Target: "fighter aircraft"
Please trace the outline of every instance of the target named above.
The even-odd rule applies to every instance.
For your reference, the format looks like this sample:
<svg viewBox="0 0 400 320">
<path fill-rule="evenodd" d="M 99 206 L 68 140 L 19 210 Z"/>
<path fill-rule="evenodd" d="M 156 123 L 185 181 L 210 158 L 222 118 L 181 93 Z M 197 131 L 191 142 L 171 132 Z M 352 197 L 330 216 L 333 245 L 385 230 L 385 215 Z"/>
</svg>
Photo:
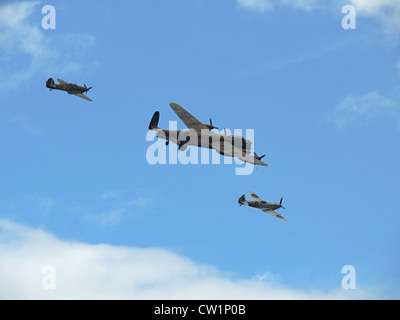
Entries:
<svg viewBox="0 0 400 320">
<path fill-rule="evenodd" d="M 276 210 L 280 208 L 286 209 L 282 206 L 283 197 L 281 198 L 280 203 L 271 202 L 267 202 L 263 200 L 260 199 L 254 192 L 250 191 L 249 192 L 250 196 L 252 200 L 253 201 L 249 201 L 245 199 L 245 195 L 243 195 L 239 198 L 240 197 L 237 197 L 239 205 L 243 205 L 253 207 L 261 210 L 264 212 L 269 214 L 282 220 L 287 221 L 283 216 L 273 210 Z"/>
<path fill-rule="evenodd" d="M 90 90 L 92 87 L 87 88 L 86 85 L 82 86 L 77 85 L 72 83 L 68 83 L 65 81 L 61 79 L 57 79 L 59 83 L 60 84 L 55 84 L 54 80 L 50 77 L 46 82 L 46 87 L 50 89 L 50 91 L 54 89 L 59 90 L 67 91 L 69 95 L 70 94 L 73 94 L 79 97 L 89 101 L 94 101 L 91 99 L 82 93 L 84 93 Z"/>
<path fill-rule="evenodd" d="M 219 153 L 226 156 L 236 157 L 242 161 L 265 166 L 269 165 L 260 160 L 266 155 L 258 156 L 255 152 L 254 156 L 250 155 L 251 145 L 251 141 L 245 139 L 241 136 L 221 134 L 212 131 L 213 129 L 217 129 L 212 123 L 211 117 L 210 120 L 210 124 L 204 124 L 197 119 L 181 106 L 175 103 L 170 103 L 170 106 L 173 110 L 189 129 L 184 131 L 174 130 L 165 130 L 158 127 L 159 118 L 160 114 L 158 110 L 155 112 L 150 122 L 149 129 L 156 132 L 156 136 L 166 140 L 166 145 L 168 145 L 170 141 L 178 145 L 178 149 L 184 152 L 189 145 L 212 149 L 214 149 Z"/>
</svg>

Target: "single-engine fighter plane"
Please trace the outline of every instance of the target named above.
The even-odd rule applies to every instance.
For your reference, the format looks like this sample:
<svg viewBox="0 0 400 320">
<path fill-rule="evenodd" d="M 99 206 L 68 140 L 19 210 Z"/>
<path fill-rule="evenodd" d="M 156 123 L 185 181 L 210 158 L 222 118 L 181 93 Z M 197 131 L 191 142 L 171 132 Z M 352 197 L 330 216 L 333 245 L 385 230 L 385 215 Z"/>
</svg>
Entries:
<svg viewBox="0 0 400 320">
<path fill-rule="evenodd" d="M 174 130 L 165 130 L 158 127 L 160 112 L 156 111 L 152 118 L 148 129 L 156 132 L 156 136 L 166 140 L 166 146 L 171 141 L 177 145 L 179 150 L 184 151 L 189 145 L 212 149 L 214 149 L 219 153 L 226 156 L 236 157 L 242 161 L 257 165 L 268 166 L 268 164 L 260 160 L 266 155 L 258 156 L 255 152 L 254 156 L 250 155 L 251 145 L 251 141 L 245 139 L 241 136 L 233 135 L 225 135 L 217 133 L 211 130 L 218 128 L 213 125 L 210 117 L 210 124 L 204 124 L 197 119 L 181 106 L 175 103 L 170 103 L 170 105 L 173 110 L 189 129 L 184 131 Z"/>
<path fill-rule="evenodd" d="M 49 78 L 46 82 L 46 87 L 50 89 L 50 91 L 54 89 L 59 90 L 66 91 L 69 93 L 67 94 L 72 94 L 89 101 L 94 101 L 82 93 L 86 93 L 93 87 L 86 87 L 86 85 L 82 86 L 77 85 L 72 83 L 68 83 L 65 81 L 61 79 L 57 79 L 59 83 L 60 84 L 56 84 L 52 78 Z"/>
<path fill-rule="evenodd" d="M 248 206 L 262 210 L 262 211 L 282 220 L 287 221 L 283 216 L 278 213 L 274 211 L 281 208 L 285 209 L 282 205 L 283 197 L 281 198 L 280 203 L 271 202 L 267 202 L 263 200 L 260 199 L 254 192 L 250 191 L 249 192 L 250 196 L 252 200 L 253 201 L 249 201 L 245 199 L 245 195 L 243 195 L 239 198 L 240 197 L 237 197 L 239 205 L 243 205 Z"/>
</svg>

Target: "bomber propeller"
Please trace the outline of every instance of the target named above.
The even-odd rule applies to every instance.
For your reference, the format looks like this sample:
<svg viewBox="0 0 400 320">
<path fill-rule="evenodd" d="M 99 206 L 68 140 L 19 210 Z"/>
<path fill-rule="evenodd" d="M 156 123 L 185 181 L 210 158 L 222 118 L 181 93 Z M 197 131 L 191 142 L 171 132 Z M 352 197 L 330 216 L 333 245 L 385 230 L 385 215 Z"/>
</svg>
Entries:
<svg viewBox="0 0 400 320">
<path fill-rule="evenodd" d="M 265 154 L 261 156 L 258 156 L 254 151 L 255 158 L 259 160 L 260 160 L 265 157 Z"/>
<path fill-rule="evenodd" d="M 210 125 L 206 125 L 210 130 L 214 129 L 218 129 L 218 127 L 213 126 L 212 120 L 210 116 L 210 120 L 209 118 L 210 122 Z"/>
</svg>

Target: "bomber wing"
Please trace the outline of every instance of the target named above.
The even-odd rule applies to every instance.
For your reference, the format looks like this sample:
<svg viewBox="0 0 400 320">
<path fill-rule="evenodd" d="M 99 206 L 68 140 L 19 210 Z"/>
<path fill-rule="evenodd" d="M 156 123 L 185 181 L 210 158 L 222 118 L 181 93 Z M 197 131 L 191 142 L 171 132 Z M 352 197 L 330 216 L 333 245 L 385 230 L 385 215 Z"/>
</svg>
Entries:
<svg viewBox="0 0 400 320">
<path fill-rule="evenodd" d="M 60 84 L 67 84 L 67 82 L 61 79 L 57 79 Z"/>
<path fill-rule="evenodd" d="M 184 123 L 188 128 L 193 129 L 200 133 L 202 129 L 210 130 L 209 129 L 209 127 L 208 127 L 197 119 L 181 106 L 175 103 L 170 103 L 170 105 L 173 110 Z"/>
<path fill-rule="evenodd" d="M 262 161 L 256 157 L 252 155 L 248 154 L 244 155 L 240 152 L 236 152 L 238 153 L 234 155 L 239 159 L 242 160 L 242 161 L 250 163 L 254 165 L 268 166 L 268 164 Z"/>
<path fill-rule="evenodd" d="M 260 160 L 259 158 L 249 154 L 243 154 L 243 150 L 236 148 L 234 148 L 233 154 L 232 156 L 237 158 L 244 162 L 250 163 L 254 165 L 268 166 L 268 164 Z M 222 153 L 223 150 L 222 149 L 220 144 L 216 143 L 212 145 L 212 148 L 216 150 L 218 153 Z"/>
<path fill-rule="evenodd" d="M 89 101 L 94 101 L 85 95 L 81 93 L 72 93 L 75 95 L 79 97 Z"/>
<path fill-rule="evenodd" d="M 271 215 L 281 220 L 286 221 L 288 220 L 283 217 L 283 216 L 271 209 L 261 209 L 262 211 Z"/>
</svg>

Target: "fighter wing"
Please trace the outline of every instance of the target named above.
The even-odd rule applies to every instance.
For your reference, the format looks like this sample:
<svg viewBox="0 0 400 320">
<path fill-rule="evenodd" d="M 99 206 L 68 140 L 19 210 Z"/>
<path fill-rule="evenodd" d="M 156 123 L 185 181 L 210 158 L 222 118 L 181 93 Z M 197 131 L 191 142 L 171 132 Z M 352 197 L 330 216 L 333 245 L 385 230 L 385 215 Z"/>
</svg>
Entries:
<svg viewBox="0 0 400 320">
<path fill-rule="evenodd" d="M 205 124 L 204 124 L 197 119 L 181 106 L 175 103 L 170 103 L 170 105 L 173 110 L 184 123 L 187 127 L 195 130 L 200 133 L 202 129 L 210 130 L 209 129 Z"/>
<path fill-rule="evenodd" d="M 67 82 L 61 79 L 57 79 L 60 84 L 67 84 Z"/>
<path fill-rule="evenodd" d="M 249 194 L 252 200 L 257 202 L 261 202 L 261 198 L 252 191 L 249 191 Z"/>
<path fill-rule="evenodd" d="M 283 217 L 283 216 L 271 209 L 261 209 L 262 211 L 271 215 L 281 220 L 286 221 L 288 220 Z"/>
<path fill-rule="evenodd" d="M 85 95 L 81 93 L 72 93 L 75 95 L 79 97 L 89 101 L 94 101 Z"/>
</svg>

